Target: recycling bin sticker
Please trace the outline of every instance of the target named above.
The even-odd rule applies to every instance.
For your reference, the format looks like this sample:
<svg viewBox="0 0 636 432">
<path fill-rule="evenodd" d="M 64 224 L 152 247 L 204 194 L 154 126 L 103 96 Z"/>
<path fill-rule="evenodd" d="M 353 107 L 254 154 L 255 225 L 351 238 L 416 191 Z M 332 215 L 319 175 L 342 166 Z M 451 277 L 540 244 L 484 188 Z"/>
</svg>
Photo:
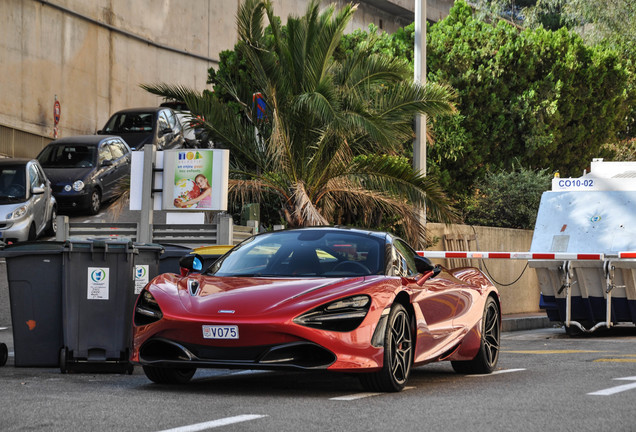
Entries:
<svg viewBox="0 0 636 432">
<path fill-rule="evenodd" d="M 147 284 L 149 281 L 149 265 L 135 265 L 135 294 L 139 294 Z"/>
<path fill-rule="evenodd" d="M 88 279 L 87 300 L 109 300 L 109 268 L 92 267 L 88 267 Z"/>
</svg>

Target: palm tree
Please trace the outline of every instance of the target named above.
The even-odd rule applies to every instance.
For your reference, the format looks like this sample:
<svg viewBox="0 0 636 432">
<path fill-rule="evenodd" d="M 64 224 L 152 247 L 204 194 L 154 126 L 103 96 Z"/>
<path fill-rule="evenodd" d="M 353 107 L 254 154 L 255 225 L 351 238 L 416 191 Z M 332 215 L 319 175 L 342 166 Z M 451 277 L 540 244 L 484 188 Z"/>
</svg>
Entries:
<svg viewBox="0 0 636 432">
<path fill-rule="evenodd" d="M 184 100 L 193 114 L 202 116 L 214 141 L 231 150 L 232 158 L 230 191 L 245 199 L 273 193 L 281 198 L 281 212 L 290 227 L 329 224 L 345 211 L 356 211 L 365 215 L 361 222 L 369 225 L 378 212 L 398 216 L 407 238 L 418 243 L 423 236 L 418 210 L 425 204 L 429 215 L 439 221 L 447 222 L 455 219 L 455 214 L 433 177 L 420 175 L 399 155 L 403 153 L 403 143 L 413 140 L 412 122 L 416 112 L 431 116 L 453 112 L 452 91 L 446 87 L 434 84 L 424 86 L 413 82 L 411 69 L 405 61 L 370 53 L 369 47 L 361 46 L 345 59 L 336 61 L 333 54 L 355 10 L 354 6 L 345 6 L 336 13 L 332 6 L 319 14 L 319 1 L 310 2 L 306 14 L 299 18 L 289 16 L 286 27 L 281 25 L 268 0 L 245 0 L 239 10 L 237 18 L 240 41 L 236 46 L 239 55 L 246 60 L 250 75 L 266 103 L 265 114 L 259 116 L 249 94 L 226 79 L 216 83 L 234 100 L 232 104 L 222 102 L 214 93 L 166 84 L 142 85 L 147 91 L 169 98 Z M 270 24 L 267 35 L 263 25 L 265 14 Z"/>
</svg>

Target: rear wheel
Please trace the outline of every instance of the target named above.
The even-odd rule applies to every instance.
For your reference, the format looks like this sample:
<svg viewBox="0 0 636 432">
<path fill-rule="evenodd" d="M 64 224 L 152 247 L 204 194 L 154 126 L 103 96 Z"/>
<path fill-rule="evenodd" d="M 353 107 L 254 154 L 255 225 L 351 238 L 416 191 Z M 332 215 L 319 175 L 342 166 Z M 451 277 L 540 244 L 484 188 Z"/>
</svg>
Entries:
<svg viewBox="0 0 636 432">
<path fill-rule="evenodd" d="M 452 366 L 455 371 L 459 373 L 470 374 L 482 374 L 491 373 L 497 365 L 500 347 L 500 312 L 497 303 L 492 297 L 488 297 L 484 310 L 482 322 L 481 342 L 479 351 L 474 359 L 467 361 L 452 361 Z"/>
<path fill-rule="evenodd" d="M 413 345 L 411 321 L 407 311 L 401 304 L 397 303 L 392 306 L 389 316 L 384 338 L 384 353 L 383 366 L 381 370 L 377 372 L 365 374 L 360 377 L 362 385 L 366 388 L 373 391 L 394 392 L 401 391 L 404 387 L 410 374 L 413 360 Z"/>
<path fill-rule="evenodd" d="M 143 370 L 148 379 L 156 383 L 163 384 L 183 384 L 188 382 L 196 372 L 196 368 L 166 368 L 150 366 L 143 366 Z"/>
<path fill-rule="evenodd" d="M 4 366 L 6 363 L 8 359 L 8 348 L 6 344 L 2 343 L 0 343 L 0 366 Z"/>
</svg>

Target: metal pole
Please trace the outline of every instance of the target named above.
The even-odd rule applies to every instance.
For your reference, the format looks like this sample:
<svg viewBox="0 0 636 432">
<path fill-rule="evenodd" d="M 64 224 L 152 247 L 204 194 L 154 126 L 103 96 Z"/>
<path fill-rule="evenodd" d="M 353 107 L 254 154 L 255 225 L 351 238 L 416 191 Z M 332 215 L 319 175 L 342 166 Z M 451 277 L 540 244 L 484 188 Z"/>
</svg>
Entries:
<svg viewBox="0 0 636 432">
<path fill-rule="evenodd" d="M 426 82 L 426 0 L 415 0 L 415 36 L 414 59 L 414 80 L 425 86 Z M 415 132 L 416 136 L 414 141 L 413 150 L 414 158 L 413 165 L 416 170 L 419 170 L 422 175 L 426 175 L 426 115 L 416 115 L 416 123 Z M 426 209 L 423 205 L 420 217 L 423 224 L 426 225 Z"/>
<path fill-rule="evenodd" d="M 154 171 L 153 171 L 156 154 L 156 149 L 155 145 L 147 145 L 144 146 L 144 156 L 142 194 L 142 204 L 140 222 L 138 229 L 137 241 L 141 243 L 152 243 L 153 210 L 154 202 L 152 195 Z"/>
</svg>

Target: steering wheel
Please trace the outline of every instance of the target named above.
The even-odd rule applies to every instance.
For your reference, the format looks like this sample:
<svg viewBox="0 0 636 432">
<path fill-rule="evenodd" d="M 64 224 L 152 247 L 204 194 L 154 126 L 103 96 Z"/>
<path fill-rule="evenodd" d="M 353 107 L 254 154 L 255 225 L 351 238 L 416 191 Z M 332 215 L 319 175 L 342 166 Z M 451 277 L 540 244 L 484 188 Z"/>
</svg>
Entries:
<svg viewBox="0 0 636 432">
<path fill-rule="evenodd" d="M 356 261 L 342 261 L 335 265 L 331 271 L 334 272 L 340 271 L 344 272 L 348 271 L 356 274 L 367 275 L 371 273 L 368 267 L 361 263 Z"/>
</svg>

